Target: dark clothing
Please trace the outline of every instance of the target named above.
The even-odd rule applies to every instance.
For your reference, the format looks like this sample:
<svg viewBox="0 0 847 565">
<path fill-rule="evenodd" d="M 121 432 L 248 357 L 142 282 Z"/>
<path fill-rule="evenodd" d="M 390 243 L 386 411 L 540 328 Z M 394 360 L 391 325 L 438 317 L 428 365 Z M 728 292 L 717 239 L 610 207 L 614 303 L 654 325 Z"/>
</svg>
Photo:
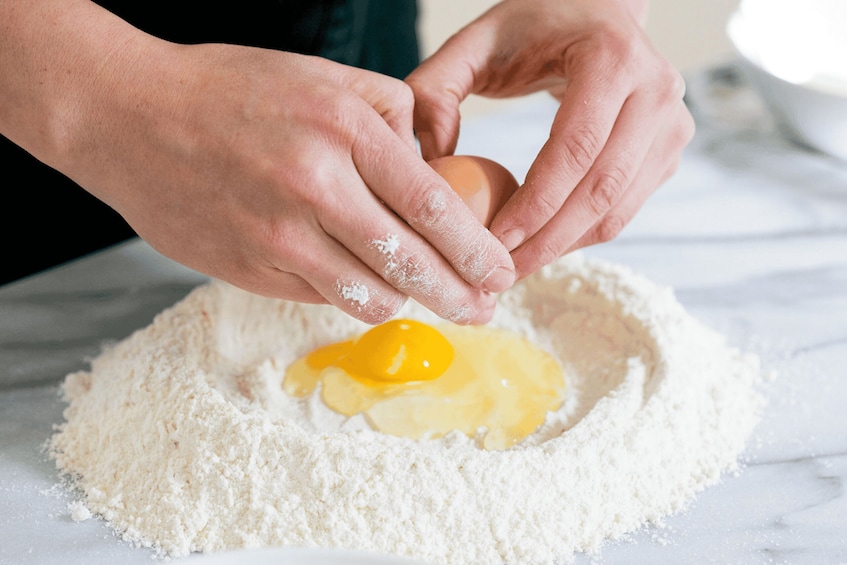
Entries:
<svg viewBox="0 0 847 565">
<path fill-rule="evenodd" d="M 242 0 L 237 2 L 146 0 L 95 0 L 99 4 L 148 33 L 177 43 L 194 43 L 217 42 L 262 47 L 322 56 L 340 63 L 376 71 L 403 79 L 418 63 L 418 48 L 415 30 L 416 20 L 415 0 Z"/>
<path fill-rule="evenodd" d="M 240 2 L 224 2 L 99 0 L 99 4 L 148 33 L 178 43 L 227 43 L 269 48 L 321 56 L 345 64 L 376 71 L 403 79 L 419 62 L 416 28 L 417 9 L 415 0 L 244 0 Z M 0 285 L 134 237 L 134 232 L 116 212 L 90 195 L 62 174 L 45 166 L 0 135 L 0 165 L 3 175 L 5 205 L 0 213 L 0 229 L 4 250 L 0 268 Z"/>
</svg>

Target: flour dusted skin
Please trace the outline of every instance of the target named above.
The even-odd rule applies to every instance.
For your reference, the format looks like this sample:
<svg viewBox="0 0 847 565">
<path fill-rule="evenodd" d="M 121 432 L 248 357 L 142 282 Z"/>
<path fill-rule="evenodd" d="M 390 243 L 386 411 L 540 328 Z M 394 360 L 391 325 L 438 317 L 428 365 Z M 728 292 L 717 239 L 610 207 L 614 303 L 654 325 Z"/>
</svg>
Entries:
<svg viewBox="0 0 847 565">
<path fill-rule="evenodd" d="M 412 440 L 373 432 L 362 417 L 344 418 L 323 406 L 317 393 L 306 399 L 289 398 L 279 387 L 287 364 L 317 346 L 351 337 L 368 327 L 331 307 L 265 299 L 216 281 L 198 288 L 143 329 L 94 358 L 90 371 L 69 374 L 62 386 L 68 406 L 50 448 L 57 465 L 83 494 L 83 504 L 129 541 L 174 556 L 239 548 L 284 545 L 332 547 L 376 551 L 447 564 L 568 562 L 575 552 L 596 552 L 602 544 L 684 508 L 698 493 L 735 467 L 762 405 L 758 359 L 728 346 L 722 337 L 688 315 L 669 291 L 622 267 L 573 255 L 524 280 L 502 295 L 492 325 L 516 331 L 547 350 L 564 365 L 567 383 L 565 402 L 536 433 L 506 451 L 485 451 L 476 439 L 457 432 L 440 439 Z M 410 302 L 400 315 L 433 323 L 433 314 Z"/>
</svg>

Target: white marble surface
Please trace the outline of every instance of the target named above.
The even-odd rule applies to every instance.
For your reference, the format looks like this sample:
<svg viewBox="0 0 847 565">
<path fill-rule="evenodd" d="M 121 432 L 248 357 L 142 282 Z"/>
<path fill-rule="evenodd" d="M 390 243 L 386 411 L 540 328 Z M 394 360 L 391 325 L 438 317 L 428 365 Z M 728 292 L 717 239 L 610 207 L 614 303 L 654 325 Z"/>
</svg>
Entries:
<svg viewBox="0 0 847 565">
<path fill-rule="evenodd" d="M 742 79 L 728 67 L 689 77 L 689 103 L 698 121 L 698 131 L 676 175 L 655 195 L 617 241 L 590 249 L 585 253 L 628 265 L 658 283 L 673 287 L 679 299 L 695 316 L 728 335 L 733 343 L 760 354 L 766 367 L 779 375 L 767 387 L 768 409 L 744 453 L 742 469 L 703 492 L 686 511 L 668 518 L 663 528 L 646 528 L 624 541 L 607 545 L 599 556 L 576 556 L 579 564 L 667 563 L 820 564 L 847 563 L 847 214 L 847 165 L 798 147 L 782 137 Z M 100 520 L 73 523 L 53 466 L 41 449 L 55 425 L 61 422 L 63 405 L 57 394 L 57 383 L 67 372 L 84 367 L 104 341 L 118 340 L 148 323 L 156 313 L 177 301 L 205 278 L 164 259 L 140 241 L 116 248 L 0 289 L 0 563 L 150 563 L 151 552 L 122 544 Z M 555 106 L 543 95 L 465 124 L 459 150 L 498 159 L 521 178 L 545 137 Z"/>
</svg>

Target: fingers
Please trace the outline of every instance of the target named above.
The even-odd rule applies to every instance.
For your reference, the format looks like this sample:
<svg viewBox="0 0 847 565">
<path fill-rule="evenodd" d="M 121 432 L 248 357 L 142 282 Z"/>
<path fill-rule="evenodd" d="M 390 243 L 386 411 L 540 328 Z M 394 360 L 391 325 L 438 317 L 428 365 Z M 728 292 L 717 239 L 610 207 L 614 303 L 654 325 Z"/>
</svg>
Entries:
<svg viewBox="0 0 847 565">
<path fill-rule="evenodd" d="M 277 255 L 286 258 L 287 264 L 278 266 L 281 270 L 298 272 L 324 299 L 354 317 L 371 324 L 381 323 L 395 315 L 407 297 L 411 297 L 443 318 L 461 324 L 487 322 L 493 313 L 494 296 L 471 286 L 458 275 L 444 257 L 407 224 L 394 214 L 364 185 L 355 170 L 339 169 L 332 180 L 328 175 L 321 180 L 328 187 L 317 215 L 318 225 L 310 229 L 299 226 L 282 230 L 277 236 L 279 246 L 287 251 Z"/>
<path fill-rule="evenodd" d="M 424 239 L 411 238 L 411 250 L 403 253 L 414 253 L 415 261 L 426 260 L 436 265 L 435 271 L 445 278 L 448 264 L 465 282 L 489 292 L 502 292 L 514 282 L 514 268 L 510 257 L 499 241 L 480 225 L 445 181 L 414 153 L 403 151 L 381 132 L 378 124 L 373 124 L 373 131 L 367 131 L 358 139 L 369 140 L 354 147 L 354 162 L 369 188 Z M 401 89 L 389 79 L 389 85 L 380 80 L 351 81 L 357 93 L 379 113 L 392 129 L 409 128 L 412 113 L 401 108 L 420 108 L 410 88 L 402 83 Z M 453 96 L 447 96 L 446 113 L 436 112 L 447 129 L 439 139 L 448 143 L 450 153 L 455 147 L 455 139 L 458 135 L 458 104 L 466 96 L 473 77 L 458 82 L 455 76 L 448 72 L 441 79 L 453 78 Z M 446 60 L 450 60 L 450 51 L 464 49 L 461 38 L 445 45 Z M 445 67 L 436 64 L 430 68 L 443 73 Z M 384 273 L 388 279 L 396 278 L 399 272 Z M 378 218 L 384 215 L 384 211 L 374 211 Z M 442 257 L 431 252 L 431 245 Z M 453 314 L 448 319 L 464 317 Z M 408 289 L 420 300 L 414 289 Z"/>
<path fill-rule="evenodd" d="M 359 174 L 375 198 L 350 204 L 359 206 L 365 221 L 348 225 L 345 245 L 395 288 L 410 296 L 442 317 L 457 323 L 485 323 L 491 318 L 495 293 L 510 287 L 515 279 L 513 263 L 507 251 L 473 215 L 447 183 L 414 152 L 399 150 L 389 136 L 375 134 L 363 136 L 369 142 L 354 145 L 353 158 Z M 345 237 L 330 226 L 329 231 L 338 237 Z"/>
<path fill-rule="evenodd" d="M 661 165 L 653 166 L 653 164 L 665 162 L 668 155 L 676 155 L 678 147 L 685 145 L 691 140 L 694 132 L 694 121 L 684 104 L 680 103 L 676 110 L 679 119 L 674 120 L 675 128 L 665 131 L 651 147 L 645 160 L 645 164 L 640 170 L 631 187 L 616 205 L 604 215 L 602 219 L 584 234 L 565 252 L 570 252 L 587 246 L 610 241 L 618 236 L 652 193 L 675 173 L 680 161 L 679 157 L 674 159 L 663 169 Z"/>
<path fill-rule="evenodd" d="M 693 121 L 683 103 L 679 100 L 664 127 L 658 128 L 656 136 L 646 152 L 639 157 L 640 152 L 626 149 L 627 143 L 618 139 L 619 135 L 632 139 L 644 130 L 632 131 L 633 125 L 638 123 L 627 109 L 622 113 L 620 131 L 613 132 L 608 145 L 590 171 L 569 197 L 560 211 L 532 237 L 512 254 L 519 277 L 529 274 L 567 251 L 613 239 L 629 221 L 657 186 L 666 180 L 675 169 L 680 150 L 693 136 Z M 629 173 L 622 172 L 624 166 L 628 167 Z"/>
<path fill-rule="evenodd" d="M 473 287 L 491 292 L 500 292 L 511 286 L 514 281 L 514 266 L 506 249 L 474 216 L 470 210 L 442 178 L 415 153 L 397 150 L 386 137 L 374 135 L 363 138 L 371 141 L 354 146 L 353 157 L 359 172 L 372 192 L 392 210 L 434 250 L 423 256 L 429 261 L 436 261 L 438 253 L 461 278 Z M 421 251 L 421 245 L 415 244 L 412 248 Z"/>
<path fill-rule="evenodd" d="M 299 206 L 312 210 L 312 221 L 299 221 L 294 225 L 278 225 L 276 257 L 291 258 L 277 268 L 299 274 L 330 303 L 367 323 L 380 323 L 394 315 L 408 295 L 443 318 L 458 323 L 485 323 L 492 317 L 495 298 L 490 292 L 502 291 L 514 282 L 514 269 L 508 252 L 477 220 L 447 184 L 419 155 L 399 138 L 365 101 L 352 99 L 344 103 L 353 133 L 342 138 L 353 140 L 350 147 L 341 144 L 320 159 L 312 158 L 308 175 L 315 189 L 304 193 Z"/>
<path fill-rule="evenodd" d="M 331 151 L 323 151 L 320 158 L 310 157 L 308 167 L 286 176 L 297 178 L 306 173 L 313 189 L 299 192 L 299 206 L 312 212 L 289 225 L 277 223 L 273 256 L 280 258 L 279 270 L 300 275 L 323 299 L 366 323 L 380 323 L 393 316 L 409 296 L 441 317 L 456 323 L 485 323 L 492 317 L 495 299 L 491 292 L 502 291 L 514 282 L 514 269 L 510 256 L 497 239 L 481 225 L 444 180 L 418 155 L 411 132 L 413 102 L 410 88 L 400 81 L 352 70 L 345 84 L 354 92 L 335 103 L 335 108 L 325 109 L 324 115 L 342 115 L 342 128 Z"/>
<path fill-rule="evenodd" d="M 382 297 L 392 292 L 400 296 L 409 296 L 442 318 L 460 324 L 488 322 L 493 312 L 494 298 L 492 294 L 476 289 L 460 278 L 445 259 L 413 230 L 374 199 L 363 206 L 359 202 L 362 215 L 359 220 L 342 225 L 337 222 L 325 226 L 327 233 L 342 242 L 349 253 L 357 257 L 379 280 L 375 281 L 365 277 L 360 284 L 364 291 Z"/>
<path fill-rule="evenodd" d="M 280 271 L 296 270 L 301 273 L 302 280 L 321 297 L 320 301 L 331 304 L 353 317 L 369 324 L 377 324 L 386 321 L 395 315 L 405 302 L 406 296 L 390 286 L 336 240 L 321 230 L 312 230 L 295 249 L 288 245 L 289 253 L 285 254 L 284 263 L 278 266 Z"/>
<path fill-rule="evenodd" d="M 408 233 L 418 235 L 404 242 L 419 261 L 433 265 L 441 283 L 450 283 L 451 287 L 464 281 L 473 287 L 490 292 L 501 292 L 514 283 L 514 266 L 506 249 L 485 227 L 480 224 L 454 191 L 412 148 L 398 144 L 395 137 L 388 135 L 383 122 L 379 120 L 367 119 L 368 112 L 363 111 L 357 134 L 353 139 L 352 156 L 356 169 L 348 178 L 361 178 L 368 190 L 406 223 Z M 391 232 L 386 219 L 388 215 L 384 209 L 373 209 L 367 216 L 372 223 L 382 222 L 384 230 L 370 239 L 385 237 Z M 369 105 L 373 100 L 365 100 Z"/>
<path fill-rule="evenodd" d="M 657 65 L 648 77 L 632 85 L 625 77 L 603 72 L 601 78 L 590 79 L 591 75 L 571 80 L 553 124 L 551 135 L 528 172 L 525 184 L 492 222 L 491 229 L 512 252 L 519 276 L 523 276 L 554 260 L 570 248 L 602 219 L 633 187 L 640 170 L 648 164 L 663 172 L 688 140 L 674 145 L 666 155 L 656 155 L 648 159 L 648 150 L 670 131 L 679 127 L 680 115 L 676 107 L 683 107 L 684 83 L 678 73 L 668 65 Z M 622 229 L 621 217 L 612 214 L 601 227 L 608 233 Z M 671 134 L 675 142 L 679 136 Z"/>
<path fill-rule="evenodd" d="M 577 66 L 564 96 L 551 128 L 551 134 L 527 174 L 524 185 L 493 220 L 490 229 L 511 252 L 535 234 L 557 214 L 576 187 L 585 177 L 607 145 L 612 131 L 617 125 L 622 108 L 632 92 L 632 85 L 613 72 L 593 72 L 594 67 Z M 635 144 L 633 139 L 619 135 L 618 146 L 631 146 L 644 142 L 642 137 Z M 627 166 L 621 163 L 617 174 L 626 174 Z M 612 185 L 603 185 L 600 190 L 612 190 Z M 607 192 L 605 197 L 614 198 L 614 194 Z M 638 151 L 635 147 L 628 151 Z"/>
<path fill-rule="evenodd" d="M 415 100 L 414 115 L 414 126 L 424 160 L 428 161 L 440 156 L 454 154 L 458 139 L 460 125 L 460 103 L 470 94 L 474 81 L 473 70 L 475 63 L 460 64 L 473 54 L 485 52 L 481 47 L 473 45 L 469 35 L 456 35 L 449 39 L 436 53 L 426 60 L 404 80 L 413 90 Z"/>
</svg>

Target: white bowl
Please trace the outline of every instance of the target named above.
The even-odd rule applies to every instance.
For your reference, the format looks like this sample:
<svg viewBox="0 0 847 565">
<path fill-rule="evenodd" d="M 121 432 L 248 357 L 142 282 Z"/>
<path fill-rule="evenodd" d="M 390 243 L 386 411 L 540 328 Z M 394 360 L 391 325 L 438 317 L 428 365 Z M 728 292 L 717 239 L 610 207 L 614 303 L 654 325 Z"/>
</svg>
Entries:
<svg viewBox="0 0 847 565">
<path fill-rule="evenodd" d="M 743 70 L 774 116 L 797 141 L 847 162 L 847 38 L 847 0 L 811 2 L 762 0 L 745 0 L 728 20 L 727 33 L 740 57 Z"/>
</svg>

